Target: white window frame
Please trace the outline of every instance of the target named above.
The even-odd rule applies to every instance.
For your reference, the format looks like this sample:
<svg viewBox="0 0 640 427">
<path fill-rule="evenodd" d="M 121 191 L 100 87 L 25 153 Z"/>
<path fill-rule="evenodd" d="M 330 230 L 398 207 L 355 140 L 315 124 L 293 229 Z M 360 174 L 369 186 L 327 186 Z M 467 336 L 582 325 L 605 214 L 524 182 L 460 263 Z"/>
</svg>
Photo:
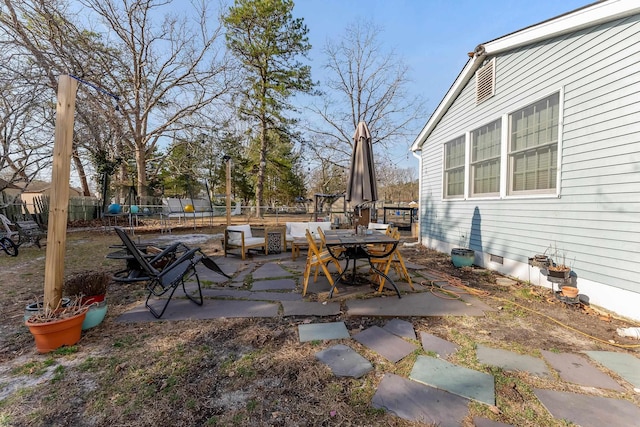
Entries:
<svg viewBox="0 0 640 427">
<path fill-rule="evenodd" d="M 466 183 L 468 179 L 467 174 L 467 157 L 467 138 L 465 133 L 444 143 L 443 146 L 443 173 L 442 177 L 443 181 L 443 199 L 465 199 Z M 456 166 L 451 168 L 447 168 L 447 148 L 449 144 L 462 143 L 464 150 L 464 158 L 462 166 Z M 448 194 L 449 173 L 459 169 L 462 169 L 463 175 L 462 190 L 463 188 L 462 194 L 456 194 L 452 195 Z"/>
<path fill-rule="evenodd" d="M 502 165 L 502 160 L 503 152 L 502 148 L 503 144 L 504 126 L 502 116 L 473 130 L 469 134 L 469 186 L 468 184 L 469 197 L 496 197 L 500 196 L 500 192 L 503 174 Z M 487 157 L 482 159 L 474 159 L 474 145 L 476 144 L 477 134 L 487 128 L 496 124 L 496 122 L 500 122 L 496 130 L 498 130 L 498 154 L 491 157 Z M 475 192 L 476 176 L 477 167 L 497 160 L 498 169 L 497 176 L 497 187 L 495 191 L 479 192 Z"/>
<path fill-rule="evenodd" d="M 505 169 L 505 178 L 504 195 L 509 198 L 526 197 L 553 196 L 558 197 L 560 190 L 561 164 L 563 121 L 563 90 L 556 90 L 543 97 L 538 98 L 507 114 L 506 126 L 506 139 L 504 140 L 505 152 L 503 166 Z M 558 96 L 557 136 L 555 142 L 549 142 L 538 145 L 537 148 L 531 148 L 525 151 L 533 151 L 544 146 L 551 147 L 556 146 L 555 183 L 555 187 L 539 189 L 523 190 L 513 190 L 514 179 L 513 175 L 514 161 L 514 156 L 511 150 L 511 136 L 512 119 L 513 115 L 540 102 L 555 96 Z"/>
</svg>

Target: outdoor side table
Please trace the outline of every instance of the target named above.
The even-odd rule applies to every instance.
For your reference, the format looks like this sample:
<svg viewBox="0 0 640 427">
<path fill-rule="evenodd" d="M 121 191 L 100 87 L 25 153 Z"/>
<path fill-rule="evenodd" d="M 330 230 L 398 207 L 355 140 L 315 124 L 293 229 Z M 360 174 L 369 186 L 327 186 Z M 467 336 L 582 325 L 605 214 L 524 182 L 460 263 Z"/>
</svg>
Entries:
<svg viewBox="0 0 640 427">
<path fill-rule="evenodd" d="M 278 254 L 282 252 L 282 244 L 283 238 L 282 234 L 283 234 L 281 230 L 272 230 L 270 231 L 266 231 L 267 237 L 267 253 L 269 254 L 273 253 Z"/>
</svg>

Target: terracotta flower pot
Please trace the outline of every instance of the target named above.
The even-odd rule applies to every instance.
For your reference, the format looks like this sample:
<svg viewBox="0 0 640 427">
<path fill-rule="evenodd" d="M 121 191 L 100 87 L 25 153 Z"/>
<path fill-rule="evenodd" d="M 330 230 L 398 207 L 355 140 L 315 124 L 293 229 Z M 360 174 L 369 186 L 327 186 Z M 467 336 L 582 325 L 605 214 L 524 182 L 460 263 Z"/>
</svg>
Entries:
<svg viewBox="0 0 640 427">
<path fill-rule="evenodd" d="M 573 286 L 561 286 L 561 291 L 563 295 L 564 296 L 568 298 L 574 298 L 578 295 L 579 289 Z"/>
<path fill-rule="evenodd" d="M 74 345 L 81 339 L 82 324 L 86 316 L 87 311 L 85 308 L 81 313 L 71 317 L 49 321 L 44 323 L 33 322 L 31 318 L 25 322 L 34 337 L 37 350 L 41 353 L 47 353 L 65 345 Z"/>
</svg>

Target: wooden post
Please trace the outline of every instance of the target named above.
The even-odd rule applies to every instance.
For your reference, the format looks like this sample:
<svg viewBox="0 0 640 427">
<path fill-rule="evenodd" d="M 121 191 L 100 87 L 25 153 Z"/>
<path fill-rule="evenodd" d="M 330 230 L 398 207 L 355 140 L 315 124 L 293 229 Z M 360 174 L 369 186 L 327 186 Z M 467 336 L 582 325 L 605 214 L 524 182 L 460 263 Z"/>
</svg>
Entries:
<svg viewBox="0 0 640 427">
<path fill-rule="evenodd" d="M 64 260 L 65 256 L 70 177 L 70 167 L 71 161 L 77 81 L 66 75 L 62 75 L 59 79 L 55 129 L 55 136 L 53 157 L 52 186 L 48 224 L 44 285 L 44 303 L 53 308 L 57 307 L 62 296 L 62 291 L 64 276 Z"/>
<path fill-rule="evenodd" d="M 226 216 L 226 220 L 227 226 L 231 226 L 231 158 L 227 156 L 226 161 Z"/>
</svg>

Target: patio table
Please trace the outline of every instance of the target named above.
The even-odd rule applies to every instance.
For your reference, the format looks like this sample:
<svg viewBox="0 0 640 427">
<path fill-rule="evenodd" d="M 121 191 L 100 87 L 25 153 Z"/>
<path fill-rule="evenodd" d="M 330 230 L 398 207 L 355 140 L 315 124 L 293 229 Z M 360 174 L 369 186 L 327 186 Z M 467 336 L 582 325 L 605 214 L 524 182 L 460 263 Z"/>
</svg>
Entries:
<svg viewBox="0 0 640 427">
<path fill-rule="evenodd" d="M 349 263 L 353 261 L 353 266 L 352 285 L 355 278 L 357 261 L 361 259 L 366 259 L 374 272 L 380 276 L 385 278 L 394 288 L 399 298 L 401 298 L 400 293 L 395 283 L 384 273 L 377 268 L 371 261 L 372 258 L 385 258 L 391 255 L 400 241 L 384 234 L 379 233 L 375 233 L 363 235 L 357 235 L 354 230 L 332 230 L 325 232 L 325 245 L 330 255 L 337 260 L 346 260 L 345 268 L 335 281 L 328 296 L 332 297 L 333 292 L 337 285 L 342 279 L 349 267 Z M 374 254 L 368 250 L 369 245 L 386 246 L 390 245 L 390 250 L 383 252 L 377 252 Z M 345 250 L 337 250 L 342 247 Z"/>
</svg>

